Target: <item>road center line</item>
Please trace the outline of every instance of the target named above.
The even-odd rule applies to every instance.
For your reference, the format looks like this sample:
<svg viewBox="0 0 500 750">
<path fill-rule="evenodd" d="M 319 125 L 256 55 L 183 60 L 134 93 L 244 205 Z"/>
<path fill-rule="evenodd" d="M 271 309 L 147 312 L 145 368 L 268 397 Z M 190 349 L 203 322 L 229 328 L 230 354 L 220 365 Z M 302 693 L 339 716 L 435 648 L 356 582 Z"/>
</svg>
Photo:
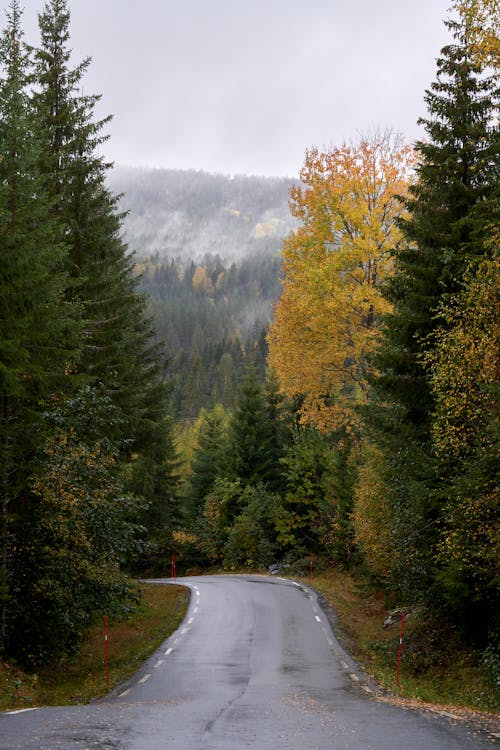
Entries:
<svg viewBox="0 0 500 750">
<path fill-rule="evenodd" d="M 165 662 L 161 659 L 157 661 L 157 662 L 154 666 L 155 669 L 157 669 Z"/>
<path fill-rule="evenodd" d="M 167 656 L 168 656 L 172 653 L 173 649 L 174 648 L 170 647 L 165 651 L 164 655 Z"/>
<path fill-rule="evenodd" d="M 138 681 L 139 684 L 143 684 L 144 683 L 151 678 L 152 675 L 150 674 L 146 674 L 143 678 Z"/>
<path fill-rule="evenodd" d="M 321 621 L 320 617 L 317 615 L 315 615 L 315 620 L 320 623 Z"/>
</svg>

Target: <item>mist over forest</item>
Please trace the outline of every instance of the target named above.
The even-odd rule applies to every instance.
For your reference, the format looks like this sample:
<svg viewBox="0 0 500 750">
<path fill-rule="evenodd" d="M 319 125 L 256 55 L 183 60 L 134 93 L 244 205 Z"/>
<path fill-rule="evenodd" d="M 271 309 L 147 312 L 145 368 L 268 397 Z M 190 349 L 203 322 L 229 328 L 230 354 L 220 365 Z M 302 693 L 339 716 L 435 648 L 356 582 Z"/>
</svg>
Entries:
<svg viewBox="0 0 500 750">
<path fill-rule="evenodd" d="M 281 257 L 282 241 L 296 225 L 288 205 L 291 180 L 250 176 L 229 176 L 204 172 L 116 166 L 108 177 L 111 190 L 121 196 L 120 209 L 127 212 L 123 227 L 124 238 L 135 261 L 135 271 L 141 278 L 141 291 L 147 295 L 149 311 L 164 352 L 163 374 L 171 385 L 173 414 L 177 420 L 194 419 L 201 408 L 221 403 L 227 408 L 233 408 L 247 366 L 250 361 L 263 378 L 267 353 L 266 336 L 275 305 L 281 293 Z"/>
<path fill-rule="evenodd" d="M 192 170 L 178 170 L 115 166 L 108 177 L 108 183 L 114 194 L 122 194 L 120 208 L 128 213 L 124 222 L 125 238 L 130 249 L 139 259 L 156 254 L 161 258 L 171 257 L 197 261 L 207 254 L 218 255 L 225 261 L 232 261 L 257 253 L 274 253 L 280 251 L 282 240 L 296 225 L 288 206 L 289 191 L 292 183 L 289 179 L 239 175 L 231 176 Z"/>
</svg>

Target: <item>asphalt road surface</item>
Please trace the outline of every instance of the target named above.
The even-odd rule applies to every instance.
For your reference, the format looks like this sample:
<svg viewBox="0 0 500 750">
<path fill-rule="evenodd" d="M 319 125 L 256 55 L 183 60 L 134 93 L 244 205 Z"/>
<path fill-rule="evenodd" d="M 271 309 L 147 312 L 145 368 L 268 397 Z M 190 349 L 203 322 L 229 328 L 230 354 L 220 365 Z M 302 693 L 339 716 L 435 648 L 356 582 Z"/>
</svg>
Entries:
<svg viewBox="0 0 500 750">
<path fill-rule="evenodd" d="M 0 714 L 0 750 L 241 750 L 454 750 L 491 748 L 497 743 L 491 735 L 479 733 L 463 722 L 429 712 L 404 709 L 378 701 L 370 685 L 337 641 L 312 591 L 289 580 L 260 576 L 217 576 L 177 579 L 191 589 L 191 599 L 185 622 L 162 646 L 129 683 L 104 700 L 85 706 L 37 709 L 20 713 Z"/>
</svg>

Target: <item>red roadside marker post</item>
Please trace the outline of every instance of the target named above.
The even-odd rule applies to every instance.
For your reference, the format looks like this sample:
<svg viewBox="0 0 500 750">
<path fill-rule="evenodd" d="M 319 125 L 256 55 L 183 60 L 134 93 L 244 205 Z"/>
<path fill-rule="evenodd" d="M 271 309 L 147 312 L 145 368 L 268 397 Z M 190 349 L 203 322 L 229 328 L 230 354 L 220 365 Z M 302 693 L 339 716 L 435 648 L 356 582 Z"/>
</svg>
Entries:
<svg viewBox="0 0 500 750">
<path fill-rule="evenodd" d="M 105 614 L 103 617 L 104 633 L 105 658 L 105 677 L 106 685 L 109 686 L 109 651 L 108 628 L 108 618 Z"/>
<path fill-rule="evenodd" d="M 399 675 L 400 671 L 401 657 L 403 646 L 403 638 L 405 626 L 405 614 L 403 610 L 402 614 L 399 643 L 397 660 L 396 675 L 396 686 L 399 686 Z"/>
<path fill-rule="evenodd" d="M 175 556 L 176 555 L 172 554 L 171 559 L 171 576 L 175 581 L 176 579 L 176 569 Z"/>
<path fill-rule="evenodd" d="M 311 552 L 310 557 L 310 565 L 309 578 L 310 584 L 312 584 L 313 570 L 313 555 Z"/>
</svg>

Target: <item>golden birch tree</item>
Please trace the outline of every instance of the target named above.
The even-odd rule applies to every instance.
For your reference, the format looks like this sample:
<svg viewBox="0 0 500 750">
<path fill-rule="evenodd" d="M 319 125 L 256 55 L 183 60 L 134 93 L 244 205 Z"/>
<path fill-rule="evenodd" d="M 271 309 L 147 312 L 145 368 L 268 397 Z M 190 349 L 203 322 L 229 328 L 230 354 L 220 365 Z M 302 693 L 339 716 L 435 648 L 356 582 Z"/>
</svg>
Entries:
<svg viewBox="0 0 500 750">
<path fill-rule="evenodd" d="M 396 222 L 404 211 L 399 196 L 405 195 L 412 169 L 414 152 L 390 131 L 363 138 L 355 145 L 345 144 L 330 151 L 308 150 L 300 176 L 303 184 L 291 188 L 290 211 L 302 223 L 283 244 L 283 292 L 275 311 L 275 318 L 269 334 L 270 364 L 277 372 L 283 389 L 289 396 L 303 396 L 303 420 L 321 429 L 344 427 L 350 428 L 355 420 L 353 405 L 364 402 L 367 394 L 368 359 L 377 338 L 380 317 L 390 309 L 380 293 L 380 285 L 393 269 L 392 252 L 403 240 Z"/>
<path fill-rule="evenodd" d="M 464 21 L 469 37 L 469 47 L 480 64 L 485 64 L 497 70 L 500 66 L 500 4 L 499 0 L 455 0 L 453 7 Z"/>
</svg>

